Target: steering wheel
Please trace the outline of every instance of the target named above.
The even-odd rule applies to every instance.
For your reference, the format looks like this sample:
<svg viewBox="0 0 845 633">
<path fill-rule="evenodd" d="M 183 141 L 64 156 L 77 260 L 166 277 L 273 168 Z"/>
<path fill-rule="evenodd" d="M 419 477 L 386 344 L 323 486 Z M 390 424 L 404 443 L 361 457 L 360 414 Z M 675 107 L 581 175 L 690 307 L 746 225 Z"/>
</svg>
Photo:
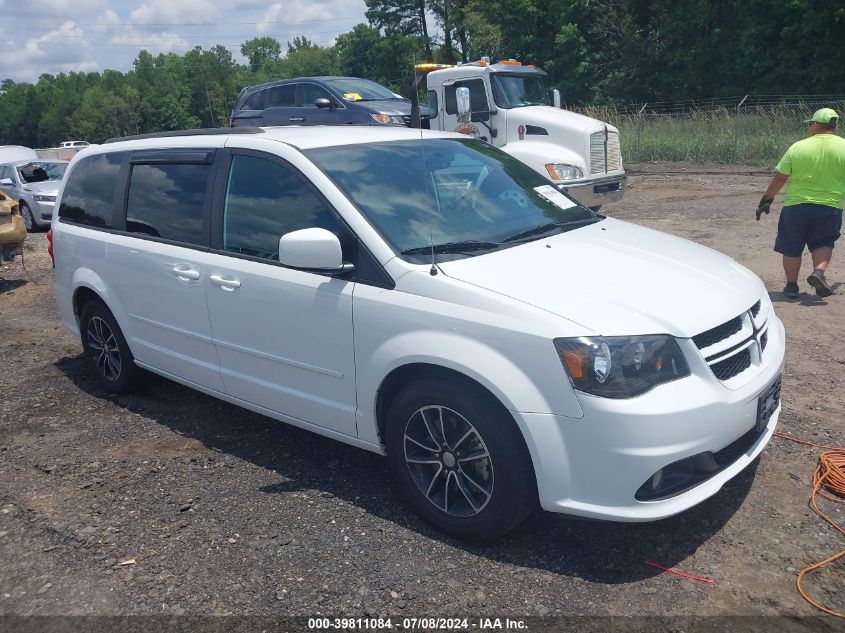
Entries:
<svg viewBox="0 0 845 633">
<path fill-rule="evenodd" d="M 498 200 L 514 203 L 523 208 L 528 206 L 529 200 L 522 191 L 515 189 L 511 189 L 504 191 L 497 196 Z"/>
</svg>

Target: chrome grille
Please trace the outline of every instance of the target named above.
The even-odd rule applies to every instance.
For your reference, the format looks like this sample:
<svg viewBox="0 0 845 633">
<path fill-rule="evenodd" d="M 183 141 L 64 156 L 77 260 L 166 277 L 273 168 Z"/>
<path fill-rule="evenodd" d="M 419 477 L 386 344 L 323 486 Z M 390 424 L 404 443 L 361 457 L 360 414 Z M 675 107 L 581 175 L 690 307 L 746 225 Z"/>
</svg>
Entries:
<svg viewBox="0 0 845 633">
<path fill-rule="evenodd" d="M 758 315 L 760 311 L 761 306 L 761 302 L 759 299 L 750 309 L 752 316 L 756 318 Z"/>
<path fill-rule="evenodd" d="M 590 135 L 590 174 L 605 173 L 604 136 L 604 131 L 599 131 Z"/>
<path fill-rule="evenodd" d="M 617 132 L 607 130 L 607 153 L 605 156 L 605 131 L 594 132 L 590 136 L 590 174 L 598 174 L 621 169 L 621 153 L 619 136 Z"/>
<path fill-rule="evenodd" d="M 617 132 L 609 131 L 608 136 L 608 143 L 607 147 L 608 157 L 607 161 L 608 171 L 617 170 L 621 168 L 621 152 L 619 135 Z"/>
</svg>

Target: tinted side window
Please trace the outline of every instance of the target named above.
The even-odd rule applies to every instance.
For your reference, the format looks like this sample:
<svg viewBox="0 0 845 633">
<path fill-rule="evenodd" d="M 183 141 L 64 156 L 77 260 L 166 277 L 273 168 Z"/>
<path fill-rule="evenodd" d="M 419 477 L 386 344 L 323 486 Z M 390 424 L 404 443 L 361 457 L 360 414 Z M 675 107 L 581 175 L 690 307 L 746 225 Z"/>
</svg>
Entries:
<svg viewBox="0 0 845 633">
<path fill-rule="evenodd" d="M 471 112 L 488 111 L 489 107 L 484 82 L 482 79 L 472 80 L 458 81 L 444 89 L 445 95 L 445 107 L 448 114 L 457 114 L 456 93 L 456 88 L 461 87 L 466 87 L 470 89 L 471 107 Z"/>
<path fill-rule="evenodd" d="M 294 106 L 295 102 L 296 84 L 286 84 L 281 86 L 277 86 L 270 89 L 270 100 L 266 107 L 281 107 Z"/>
<path fill-rule="evenodd" d="M 206 185 L 211 166 L 195 164 L 134 164 L 131 171 L 127 208 L 126 231 L 197 245 L 203 245 L 203 223 Z"/>
<path fill-rule="evenodd" d="M 225 250 L 274 260 L 278 260 L 279 237 L 289 232 L 301 229 L 315 227 L 324 228 L 340 236 L 340 225 L 332 210 L 313 191 L 302 176 L 291 167 L 272 161 L 252 156 L 234 155 L 231 166 L 224 211 L 223 246 Z"/>
<path fill-rule="evenodd" d="M 59 211 L 59 217 L 68 220 L 82 224 L 107 228 L 111 228 L 113 208 L 114 192 L 122 160 L 122 153 L 118 152 L 84 158 L 75 166 L 66 182 Z"/>
<path fill-rule="evenodd" d="M 266 91 L 258 91 L 249 96 L 239 110 L 259 110 L 263 109 L 263 102 Z"/>
<path fill-rule="evenodd" d="M 438 99 L 437 92 L 433 90 L 429 90 L 427 94 L 428 98 L 428 103 L 429 115 L 434 118 L 438 116 Z"/>
<path fill-rule="evenodd" d="M 305 107 L 316 107 L 313 102 L 318 98 L 327 98 L 331 100 L 331 95 L 323 88 L 315 84 L 307 83 L 301 84 L 302 104 Z"/>
</svg>

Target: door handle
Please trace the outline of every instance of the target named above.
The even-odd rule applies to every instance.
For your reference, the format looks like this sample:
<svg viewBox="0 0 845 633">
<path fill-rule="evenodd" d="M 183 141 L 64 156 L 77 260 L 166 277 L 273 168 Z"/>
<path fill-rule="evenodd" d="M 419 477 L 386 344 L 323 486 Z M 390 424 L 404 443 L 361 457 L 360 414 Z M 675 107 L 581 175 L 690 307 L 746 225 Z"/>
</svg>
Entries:
<svg viewBox="0 0 845 633">
<path fill-rule="evenodd" d="M 175 266 L 172 270 L 176 277 L 183 281 L 198 280 L 200 279 L 200 274 L 197 270 L 187 267 L 179 266 Z"/>
<path fill-rule="evenodd" d="M 214 274 L 209 276 L 210 281 L 224 290 L 229 291 L 233 291 L 241 286 L 241 282 L 236 279 L 229 278 L 219 275 Z"/>
<path fill-rule="evenodd" d="M 306 117 L 289 117 L 289 121 L 296 122 L 301 122 L 306 120 Z"/>
</svg>

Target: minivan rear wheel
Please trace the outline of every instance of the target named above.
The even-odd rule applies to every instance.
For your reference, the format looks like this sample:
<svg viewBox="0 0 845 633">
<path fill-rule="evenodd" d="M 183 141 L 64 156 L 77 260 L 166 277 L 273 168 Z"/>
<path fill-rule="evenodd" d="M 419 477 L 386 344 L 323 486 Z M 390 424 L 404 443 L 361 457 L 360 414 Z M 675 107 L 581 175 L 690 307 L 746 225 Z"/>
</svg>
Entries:
<svg viewBox="0 0 845 633">
<path fill-rule="evenodd" d="M 537 508 L 537 488 L 532 464 L 522 436 L 510 414 L 489 394 L 466 382 L 432 378 L 420 380 L 405 387 L 394 399 L 388 411 L 385 437 L 391 472 L 416 512 L 438 529 L 456 538 L 482 542 L 494 541 L 513 529 Z"/>
<path fill-rule="evenodd" d="M 92 300 L 84 305 L 80 319 L 80 331 L 85 355 L 102 388 L 111 393 L 122 394 L 133 392 L 143 383 L 144 371 L 137 366 L 119 327 L 110 311 L 100 301 Z"/>
</svg>

